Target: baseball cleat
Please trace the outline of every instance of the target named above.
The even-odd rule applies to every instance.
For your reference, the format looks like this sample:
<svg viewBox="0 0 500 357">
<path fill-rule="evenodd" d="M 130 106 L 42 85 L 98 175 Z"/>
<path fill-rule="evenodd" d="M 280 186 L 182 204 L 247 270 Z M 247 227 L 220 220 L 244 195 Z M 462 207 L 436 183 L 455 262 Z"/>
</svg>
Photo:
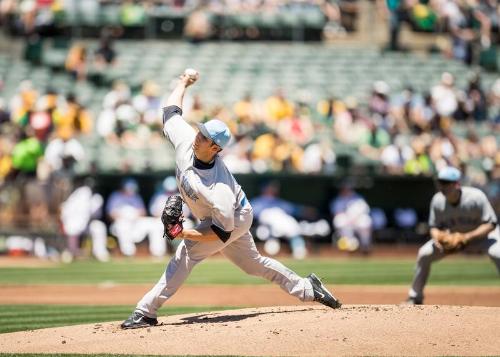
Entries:
<svg viewBox="0 0 500 357">
<path fill-rule="evenodd" d="M 145 327 L 154 326 L 158 324 L 158 320 L 155 318 L 150 318 L 137 311 L 134 311 L 121 325 L 122 330 L 123 329 L 132 329 Z"/>
<path fill-rule="evenodd" d="M 421 305 L 423 304 L 423 300 L 422 298 L 408 297 L 407 300 L 402 304 L 411 305 Z"/>
<path fill-rule="evenodd" d="M 320 279 L 313 273 L 307 276 L 312 285 L 314 294 L 314 301 L 318 302 L 324 305 L 334 309 L 340 308 L 342 304 L 338 299 L 333 296 L 322 283 Z"/>
</svg>

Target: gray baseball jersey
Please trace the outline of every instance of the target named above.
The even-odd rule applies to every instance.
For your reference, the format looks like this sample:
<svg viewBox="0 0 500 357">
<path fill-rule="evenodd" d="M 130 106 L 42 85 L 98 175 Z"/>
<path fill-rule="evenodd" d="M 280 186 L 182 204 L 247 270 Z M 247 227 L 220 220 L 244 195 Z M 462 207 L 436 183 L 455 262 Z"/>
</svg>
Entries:
<svg viewBox="0 0 500 357">
<path fill-rule="evenodd" d="M 196 159 L 192 146 L 197 132 L 182 118 L 180 108 L 171 106 L 164 109 L 164 133 L 171 142 L 175 148 L 176 176 L 177 182 L 181 195 L 195 217 L 201 221 L 210 220 L 213 225 L 225 232 L 232 232 L 235 227 L 234 219 L 236 211 L 249 204 L 241 187 L 236 181 L 223 162 L 221 158 L 217 155 L 211 164 L 204 163 Z"/>
<path fill-rule="evenodd" d="M 489 233 L 488 238 L 499 240 L 500 236 L 497 218 L 493 209 L 485 194 L 479 189 L 465 186 L 461 188 L 462 191 L 460 201 L 457 205 L 452 205 L 446 201 L 445 196 L 440 192 L 436 193 L 431 201 L 429 221 L 430 227 L 464 233 L 473 230 L 483 223 L 492 223 L 497 227 Z"/>
<path fill-rule="evenodd" d="M 180 193 L 195 217 L 201 220 L 200 227 L 210 226 L 220 239 L 219 241 L 200 241 L 182 240 L 162 276 L 157 283 L 137 304 L 136 311 L 151 318 L 157 317 L 157 310 L 175 293 L 185 280 L 195 265 L 217 252 L 221 253 L 248 274 L 262 277 L 277 284 L 285 291 L 303 301 L 314 301 L 314 294 L 312 284 L 307 278 L 302 278 L 279 262 L 271 258 L 261 256 L 256 247 L 252 236 L 249 230 L 253 219 L 253 211 L 242 190 L 219 157 L 209 165 L 196 159 L 192 147 L 196 134 L 195 130 L 183 120 L 181 108 L 174 106 L 164 108 L 164 133 L 174 146 L 176 154 L 176 177 Z"/>
<path fill-rule="evenodd" d="M 474 241 L 464 247 L 465 251 L 476 253 L 479 252 L 486 252 L 495 264 L 500 274 L 500 234 L 496 216 L 493 209 L 486 196 L 481 190 L 470 187 L 461 187 L 462 191 L 460 201 L 457 205 L 452 205 L 447 202 L 444 195 L 440 192 L 436 193 L 431 201 L 429 221 L 429 225 L 436 228 L 453 232 L 467 232 L 473 230 L 483 223 L 491 223 L 496 225 L 495 229 L 489 233 L 487 238 Z M 449 254 L 438 248 L 433 240 L 431 239 L 419 249 L 417 259 L 415 274 L 409 293 L 409 297 L 422 302 L 424 297 L 424 288 L 427 282 L 430 272 L 432 263 L 443 258 Z"/>
</svg>

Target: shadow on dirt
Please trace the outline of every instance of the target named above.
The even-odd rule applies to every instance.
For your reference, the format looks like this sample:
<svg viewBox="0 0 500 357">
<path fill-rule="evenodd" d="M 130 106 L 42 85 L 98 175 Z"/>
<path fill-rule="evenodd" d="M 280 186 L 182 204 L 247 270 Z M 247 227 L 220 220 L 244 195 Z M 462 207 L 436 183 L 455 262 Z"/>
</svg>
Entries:
<svg viewBox="0 0 500 357">
<path fill-rule="evenodd" d="M 235 315 L 223 315 L 220 313 L 207 314 L 203 314 L 192 316 L 187 317 L 180 319 L 184 322 L 179 322 L 167 324 L 163 324 L 164 326 L 173 325 L 203 324 L 208 323 L 223 323 L 241 321 L 246 319 L 253 318 L 260 315 L 265 315 L 287 313 L 294 313 L 307 311 L 311 311 L 313 308 L 308 308 L 306 309 L 297 310 L 295 309 L 274 311 L 260 312 L 243 314 Z"/>
</svg>

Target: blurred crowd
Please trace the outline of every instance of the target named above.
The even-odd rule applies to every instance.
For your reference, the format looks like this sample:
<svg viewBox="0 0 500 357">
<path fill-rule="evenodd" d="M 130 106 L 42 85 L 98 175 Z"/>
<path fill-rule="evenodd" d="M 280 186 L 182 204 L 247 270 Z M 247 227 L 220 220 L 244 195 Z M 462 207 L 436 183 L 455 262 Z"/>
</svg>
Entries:
<svg viewBox="0 0 500 357">
<path fill-rule="evenodd" d="M 293 95 L 280 87 L 268 98 L 254 98 L 249 94 L 232 104 L 207 105 L 202 96 L 188 94 L 185 100 L 184 116 L 193 125 L 214 117 L 224 120 L 232 130 L 233 140 L 221 155 L 233 173 L 264 173 L 275 172 L 344 174 L 354 166 L 372 169 L 359 172 L 395 175 L 432 175 L 447 164 L 460 167 L 464 174 L 464 183 L 482 187 L 494 203 L 500 201 L 500 78 L 490 88 L 483 85 L 479 74 L 469 77 L 466 87 L 458 87 L 452 74 L 443 72 L 439 83 L 431 84 L 422 92 L 410 86 L 398 91 L 382 81 L 375 82 L 366 98 L 336 97 L 291 99 Z M 107 233 L 114 235 L 123 255 L 135 255 L 135 244 L 149 236 L 151 255 L 162 256 L 167 250 L 158 225 L 158 202 L 147 207 L 140 196 L 137 182 L 129 180 L 107 201 L 100 197 L 89 182 L 76 185 L 72 180 L 83 163 L 91 163 L 85 169 L 87 174 L 97 172 L 95 162 L 105 146 L 137 150 L 144 148 L 155 149 L 166 145 L 161 133 L 164 96 L 158 83 L 148 79 L 138 91 L 124 81 L 116 81 L 104 96 L 97 112 L 89 110 L 75 94 L 49 86 L 40 89 L 28 80 L 22 81 L 13 97 L 5 98 L 0 78 L 0 224 L 4 227 L 13 226 L 58 231 L 67 236 L 70 255 L 78 256 L 83 235 L 91 236 L 94 257 L 103 261 L 109 260 Z M 121 6 L 121 24 L 133 26 L 142 20 L 151 5 L 193 10 L 186 29 L 195 20 L 193 37 L 200 28 L 196 21 L 204 21 L 205 13 L 265 13 L 282 9 L 299 11 L 308 6 L 320 7 L 328 22 L 337 22 L 350 1 L 209 1 L 86 1 L 30 0 L 18 1 L 0 0 L 0 19 L 8 28 L 25 36 L 29 44 L 36 45 L 38 36 L 50 33 L 67 7 L 89 8 L 108 3 Z M 276 251 L 279 241 L 287 240 L 295 257 L 303 257 L 306 253 L 303 236 L 333 230 L 339 246 L 349 250 L 356 245 L 368 253 L 371 248 L 371 231 L 378 221 L 360 195 L 344 187 L 336 201 L 331 197 L 329 221 L 326 225 L 309 210 L 281 199 L 272 185 L 263 190 L 259 203 L 264 218 L 258 225 L 270 252 Z M 498 43 L 498 4 L 496 0 L 469 1 L 446 0 L 422 4 L 394 1 L 389 3 L 392 49 L 402 49 L 398 37 L 401 22 L 411 17 L 430 29 L 450 34 L 452 56 L 468 63 L 477 49 L 486 50 Z M 63 68 L 78 82 L 85 82 L 112 67 L 120 59 L 111 42 L 112 36 L 104 30 L 99 46 L 92 53 L 84 43 L 75 43 L 68 52 Z M 162 185 L 163 199 L 175 189 L 171 179 Z M 275 221 L 286 222 L 287 231 L 280 231 L 265 217 L 276 217 Z M 401 212 L 402 220 L 415 223 L 414 212 Z M 95 153 L 85 143 L 88 139 L 98 144 Z M 434 12 L 436 21 L 427 23 L 422 19 Z M 83 220 L 75 223 L 71 219 L 76 211 Z M 354 223 L 349 216 L 364 217 Z M 130 205 L 120 210 L 122 200 Z M 127 168 L 119 162 L 117 167 Z"/>
<path fill-rule="evenodd" d="M 186 98 L 185 117 L 192 124 L 216 117 L 226 122 L 233 132 L 234 139 L 223 155 L 228 167 L 235 173 L 257 173 L 285 171 L 303 173 L 335 172 L 342 165 L 338 161 L 339 155 L 350 155 L 354 164 L 356 160 L 388 174 L 432 175 L 435 170 L 448 164 L 463 168 L 471 184 L 481 185 L 500 175 L 500 157 L 497 138 L 500 126 L 500 79 L 490 88 L 484 88 L 478 75 L 471 76 L 465 88 L 458 88 L 452 75 L 444 71 L 440 81 L 422 94 L 409 86 L 396 93 L 383 81 L 375 82 L 366 104 L 359 104 L 356 98 L 326 98 L 317 102 L 291 101 L 282 89 L 263 100 L 255 100 L 249 94 L 232 105 L 204 105 L 202 97 L 196 95 Z M 77 163 L 84 159 L 93 161 L 78 139 L 91 136 L 101 145 L 112 145 L 129 149 L 154 148 L 162 145 L 161 120 L 163 94 L 155 81 L 146 81 L 138 92 L 134 93 L 125 81 L 117 81 L 103 98 L 101 111 L 94 115 L 82 105 L 73 94 L 62 95 L 51 87 L 42 93 L 28 81 L 23 81 L 14 97 L 0 105 L 0 129 L 2 133 L 0 151 L 0 182 L 20 175 L 48 177 L 54 172 L 72 171 Z"/>
<path fill-rule="evenodd" d="M 421 93 L 409 87 L 399 92 L 392 91 L 387 82 L 375 82 L 366 104 L 359 104 L 355 98 L 328 98 L 312 103 L 290 100 L 282 89 L 262 101 L 247 96 L 230 106 L 206 106 L 197 94 L 185 98 L 185 117 L 192 124 L 214 117 L 226 121 L 233 132 L 233 141 L 223 153 L 223 158 L 232 172 L 243 173 L 289 172 L 294 173 L 336 173 L 339 168 L 338 158 L 347 148 L 351 154 L 379 167 L 379 173 L 394 175 L 433 175 L 436 169 L 450 164 L 462 167 L 465 183 L 483 187 L 494 204 L 498 203 L 500 176 L 500 153 L 498 146 L 500 123 L 500 79 L 490 88 L 483 88 L 479 74 L 471 77 L 466 88 L 457 88 L 452 74 L 444 72 L 440 82 Z M 112 145 L 133 149 L 165 145 L 161 132 L 161 111 L 163 98 L 158 85 L 152 81 L 145 82 L 139 92 L 134 93 L 125 82 L 118 81 L 103 98 L 101 111 L 95 115 L 79 103 L 73 94 L 62 95 L 52 88 L 40 93 L 29 81 L 23 81 L 14 96 L 0 106 L 0 171 L 1 201 L 0 219 L 4 227 L 26 222 L 34 227 L 60 230 L 68 239 L 71 257 L 80 255 L 81 237 L 91 236 L 92 254 L 99 260 L 108 261 L 108 234 L 114 236 L 122 255 L 135 255 L 136 244 L 148 237 L 152 256 L 163 256 L 167 250 L 158 218 L 161 204 L 150 202 L 148 209 L 139 193 L 139 183 L 126 179 L 119 190 L 104 201 L 87 181 L 84 185 L 76 185 L 73 181 L 78 163 L 90 154 L 82 142 L 90 136 L 102 145 Z M 291 252 L 299 259 L 307 254 L 304 237 L 331 235 L 340 249 L 371 252 L 372 231 L 388 220 L 380 210 L 370 209 L 366 201 L 349 187 L 342 187 L 337 198 L 331 198 L 329 222 L 312 210 L 281 199 L 276 188 L 270 185 L 253 202 L 256 206 L 257 238 L 263 240 L 268 254 L 277 253 L 283 241 L 289 242 Z M 175 191 L 175 180 L 168 178 L 157 191 L 163 191 L 160 201 Z M 413 228 L 417 222 L 415 210 L 400 212 L 401 228 L 409 219 Z M 269 222 L 269 217 L 274 217 L 273 221 L 286 223 L 287 230 L 278 229 Z M 81 222 L 74 223 L 75 216 L 81 218 Z"/>
<path fill-rule="evenodd" d="M 496 51 L 496 45 L 500 39 L 499 34 L 500 9 L 498 0 L 445 0 L 431 1 L 403 0 L 379 0 L 379 7 L 389 22 L 389 49 L 396 50 L 403 49 L 410 44 L 401 44 L 399 39 L 402 23 L 410 23 L 411 28 L 418 31 L 433 32 L 437 34 L 445 34 L 450 40 L 438 47 L 450 56 L 469 64 L 473 63 L 477 64 L 480 59 L 492 55 L 496 61 L 496 55 L 492 52 Z"/>
<path fill-rule="evenodd" d="M 0 108 L 0 134 L 0 184 L 6 181 L 22 178 L 37 178 L 41 180 L 46 180 L 55 175 L 67 173 L 73 173 L 77 163 L 86 157 L 86 151 L 78 139 L 92 134 L 94 130 L 94 119 L 91 113 L 79 103 L 75 95 L 71 93 L 63 95 L 53 88 L 49 88 L 41 93 L 28 79 L 20 83 L 18 92 L 7 102 L 3 98 Z"/>
<path fill-rule="evenodd" d="M 99 24 L 101 20 L 103 25 L 113 26 L 117 35 L 121 33 L 119 27 L 138 27 L 145 26 L 149 18 L 153 18 L 166 11 L 170 13 L 175 12 L 179 15 L 186 17 L 184 33 L 189 39 L 200 40 L 210 38 L 214 35 L 235 38 L 238 34 L 215 34 L 222 23 L 226 21 L 225 16 L 244 14 L 257 16 L 265 23 L 267 14 L 273 16 L 277 14 L 287 13 L 296 15 L 310 10 L 315 11 L 321 16 L 318 20 L 321 25 L 325 25 L 328 31 L 337 30 L 342 32 L 355 30 L 355 22 L 358 11 L 357 0 L 297 0 L 291 1 L 275 0 L 241 1 L 218 0 L 214 1 L 192 0 L 128 0 L 124 1 L 110 0 L 87 0 L 83 1 L 71 0 L 0 0 L 0 18 L 11 34 L 27 34 L 35 32 L 43 36 L 52 36 L 60 34 L 60 29 L 65 26 Z M 259 27 L 254 24 L 248 27 L 246 34 L 248 38 L 260 38 Z M 107 9 L 112 9 L 113 14 L 101 15 Z M 303 26 L 292 22 L 288 25 L 295 26 Z M 235 26 L 234 31 L 239 31 Z"/>
</svg>

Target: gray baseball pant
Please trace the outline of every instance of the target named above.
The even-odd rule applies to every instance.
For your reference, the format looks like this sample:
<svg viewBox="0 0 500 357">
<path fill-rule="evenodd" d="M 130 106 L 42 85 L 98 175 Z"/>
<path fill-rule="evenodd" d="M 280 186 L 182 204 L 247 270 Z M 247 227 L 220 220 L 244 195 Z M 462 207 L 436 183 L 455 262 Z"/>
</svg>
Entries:
<svg viewBox="0 0 500 357">
<path fill-rule="evenodd" d="M 409 291 L 409 297 L 419 299 L 423 299 L 424 296 L 423 291 L 429 276 L 431 268 L 431 264 L 453 253 L 445 253 L 436 247 L 432 239 L 431 239 L 420 248 L 418 252 L 415 274 L 411 288 Z M 465 247 L 463 251 L 473 253 L 486 252 L 494 263 L 500 275 L 500 241 L 493 239 L 483 239 L 471 243 Z"/>
<path fill-rule="evenodd" d="M 200 242 L 185 240 L 179 245 L 174 256 L 170 261 L 165 271 L 157 283 L 139 302 L 136 307 L 136 311 L 142 312 L 145 316 L 153 318 L 157 316 L 157 311 L 179 288 L 189 275 L 194 266 L 213 254 L 219 252 L 248 274 L 262 277 L 278 285 L 285 291 L 303 301 L 313 301 L 314 297 L 312 285 L 307 278 L 302 278 L 279 262 L 273 259 L 261 256 L 256 247 L 252 236 L 249 230 L 253 217 L 251 208 L 249 207 L 236 213 L 235 228 L 226 244 L 221 241 Z M 212 222 L 204 221 L 202 225 L 210 225 Z"/>
</svg>

